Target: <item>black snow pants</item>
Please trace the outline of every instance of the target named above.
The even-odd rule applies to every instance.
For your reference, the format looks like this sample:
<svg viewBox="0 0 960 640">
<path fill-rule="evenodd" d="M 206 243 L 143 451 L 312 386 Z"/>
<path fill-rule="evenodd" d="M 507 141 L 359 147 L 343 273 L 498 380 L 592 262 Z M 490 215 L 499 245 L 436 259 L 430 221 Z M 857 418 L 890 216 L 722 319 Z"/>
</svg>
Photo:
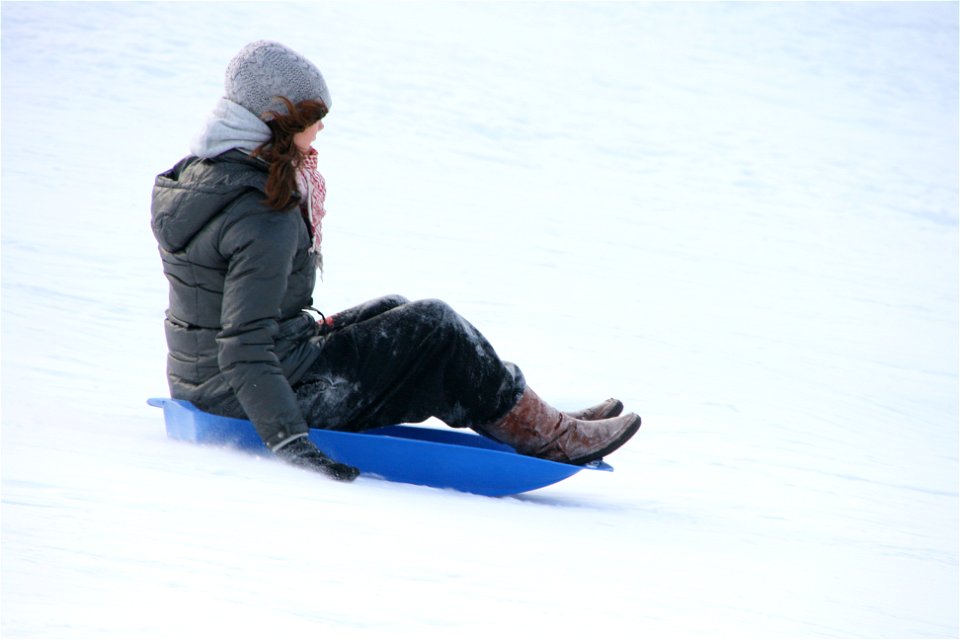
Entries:
<svg viewBox="0 0 960 640">
<path fill-rule="evenodd" d="M 433 416 L 455 427 L 482 427 L 506 415 L 518 402 L 525 388 L 523 373 L 512 363 L 502 361 L 481 333 L 445 303 L 438 300 L 409 301 L 401 296 L 386 296 L 340 312 L 332 317 L 332 327 L 318 343 L 320 355 L 307 373 L 293 388 L 303 415 L 309 426 L 337 430 L 356 431 L 405 422 L 419 422 Z"/>
</svg>

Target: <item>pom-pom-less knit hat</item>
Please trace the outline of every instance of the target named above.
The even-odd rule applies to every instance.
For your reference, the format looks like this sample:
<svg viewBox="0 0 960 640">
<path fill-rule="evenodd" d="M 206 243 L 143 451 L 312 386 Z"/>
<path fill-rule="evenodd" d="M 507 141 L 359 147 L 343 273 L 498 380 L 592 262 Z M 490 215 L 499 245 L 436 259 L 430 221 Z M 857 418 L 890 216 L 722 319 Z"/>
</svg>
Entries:
<svg viewBox="0 0 960 640">
<path fill-rule="evenodd" d="M 265 112 L 272 111 L 285 114 L 288 110 L 276 96 L 282 96 L 295 103 L 305 100 L 322 100 L 329 111 L 332 105 L 328 88 L 319 69 L 302 55 L 277 42 L 262 40 L 247 44 L 228 64 L 225 75 L 226 98 L 242 106 L 265 121 Z"/>
</svg>

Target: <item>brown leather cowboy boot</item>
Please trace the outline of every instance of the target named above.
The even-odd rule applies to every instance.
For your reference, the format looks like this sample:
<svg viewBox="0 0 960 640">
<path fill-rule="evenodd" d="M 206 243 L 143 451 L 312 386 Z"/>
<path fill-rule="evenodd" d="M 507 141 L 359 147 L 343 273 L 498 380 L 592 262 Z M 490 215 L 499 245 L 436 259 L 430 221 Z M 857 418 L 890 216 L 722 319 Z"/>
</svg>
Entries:
<svg viewBox="0 0 960 640">
<path fill-rule="evenodd" d="M 641 423 L 641 418 L 633 413 L 618 417 L 592 421 L 575 419 L 548 405 L 531 389 L 527 387 L 517 405 L 505 416 L 496 422 L 476 430 L 510 446 L 523 454 L 570 464 L 581 465 L 599 459 L 620 447 L 636 433 Z"/>
<path fill-rule="evenodd" d="M 610 398 L 601 403 L 591 407 L 577 411 L 563 411 L 569 416 L 575 419 L 593 421 L 619 416 L 623 409 L 623 403 L 619 400 L 614 398 Z"/>
</svg>

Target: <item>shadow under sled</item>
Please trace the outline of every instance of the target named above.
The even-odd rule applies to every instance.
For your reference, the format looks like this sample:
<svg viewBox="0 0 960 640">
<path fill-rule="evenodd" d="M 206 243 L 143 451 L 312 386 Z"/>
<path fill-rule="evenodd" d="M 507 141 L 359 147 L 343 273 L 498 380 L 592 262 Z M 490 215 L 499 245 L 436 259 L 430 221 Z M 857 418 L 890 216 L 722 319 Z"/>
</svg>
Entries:
<svg viewBox="0 0 960 640">
<path fill-rule="evenodd" d="M 310 428 L 308 437 L 323 451 L 337 461 L 359 468 L 362 475 L 397 482 L 451 489 L 488 496 L 507 496 L 538 489 L 558 482 L 584 470 L 614 471 L 611 466 L 601 461 L 579 466 L 531 457 L 517 453 L 512 447 L 473 433 L 407 425 L 394 425 L 356 433 Z M 148 404 L 163 409 L 168 437 L 193 443 L 233 447 L 261 454 L 269 453 L 250 421 L 203 412 L 187 401 L 164 398 L 150 398 Z"/>
</svg>

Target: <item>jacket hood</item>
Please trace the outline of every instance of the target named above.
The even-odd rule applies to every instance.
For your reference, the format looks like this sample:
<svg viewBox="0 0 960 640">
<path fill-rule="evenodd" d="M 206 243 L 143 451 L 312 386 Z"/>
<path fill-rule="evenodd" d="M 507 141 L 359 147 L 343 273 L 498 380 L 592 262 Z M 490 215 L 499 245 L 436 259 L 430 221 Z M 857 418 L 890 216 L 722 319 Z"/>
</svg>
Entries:
<svg viewBox="0 0 960 640">
<path fill-rule="evenodd" d="M 157 176 L 153 190 L 151 213 L 151 227 L 160 247 L 169 252 L 182 250 L 205 225 L 241 196 L 251 191 L 265 194 L 267 171 L 266 164 L 239 151 L 231 151 L 210 160 L 190 156 L 182 160 L 170 170 Z"/>
<path fill-rule="evenodd" d="M 271 132 L 268 126 L 254 114 L 242 106 L 223 97 L 217 103 L 214 109 L 208 116 L 202 128 L 191 141 L 190 153 L 204 159 L 213 158 L 232 149 L 238 149 L 249 153 L 271 138 Z"/>
</svg>

